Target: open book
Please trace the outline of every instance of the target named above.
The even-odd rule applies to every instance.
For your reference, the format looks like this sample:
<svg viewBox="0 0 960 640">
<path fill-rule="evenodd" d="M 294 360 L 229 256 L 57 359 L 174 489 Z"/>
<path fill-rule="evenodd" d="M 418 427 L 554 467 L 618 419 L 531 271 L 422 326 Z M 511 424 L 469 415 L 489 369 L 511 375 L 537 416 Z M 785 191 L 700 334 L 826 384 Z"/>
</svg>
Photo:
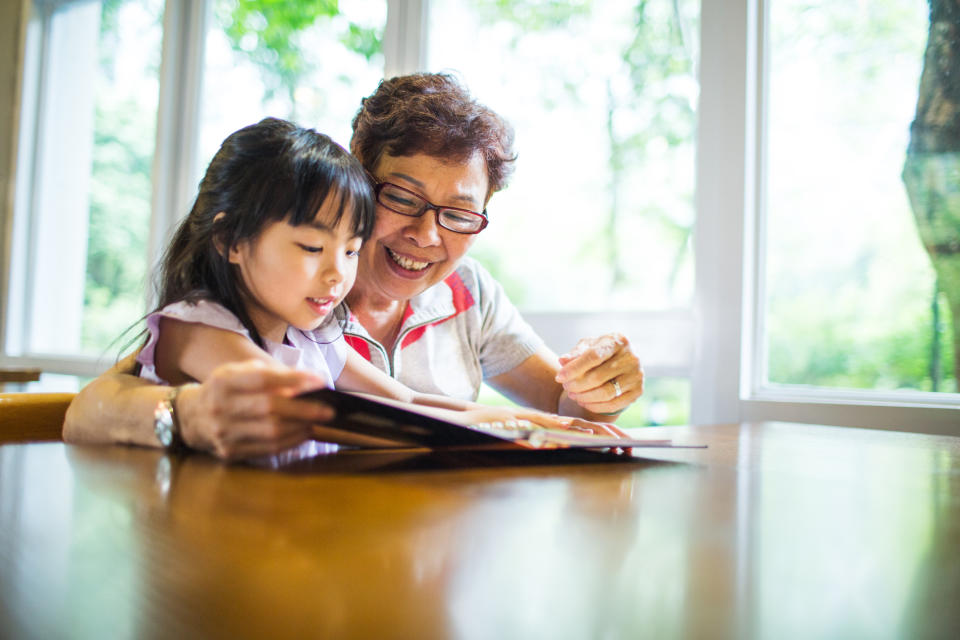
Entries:
<svg viewBox="0 0 960 640">
<path fill-rule="evenodd" d="M 299 398 L 318 400 L 333 407 L 337 414 L 332 426 L 315 427 L 315 439 L 355 446 L 384 448 L 403 447 L 448 448 L 455 447 L 526 449 L 585 448 L 690 447 L 690 445 L 673 445 L 670 440 L 633 439 L 599 435 L 577 430 L 546 429 L 525 421 L 513 423 L 489 423 L 465 426 L 380 401 L 331 389 L 320 389 L 300 394 Z"/>
</svg>

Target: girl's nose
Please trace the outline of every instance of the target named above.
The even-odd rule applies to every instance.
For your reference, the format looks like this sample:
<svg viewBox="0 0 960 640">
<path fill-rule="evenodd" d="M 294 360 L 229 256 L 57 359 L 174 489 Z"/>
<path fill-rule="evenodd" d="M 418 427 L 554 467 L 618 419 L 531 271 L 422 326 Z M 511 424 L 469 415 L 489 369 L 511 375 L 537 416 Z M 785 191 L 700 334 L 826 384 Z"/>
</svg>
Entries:
<svg viewBox="0 0 960 640">
<path fill-rule="evenodd" d="M 346 277 L 348 266 L 348 258 L 343 255 L 334 255 L 327 263 L 322 272 L 322 277 L 324 281 L 332 284 L 336 284 L 343 281 Z"/>
</svg>

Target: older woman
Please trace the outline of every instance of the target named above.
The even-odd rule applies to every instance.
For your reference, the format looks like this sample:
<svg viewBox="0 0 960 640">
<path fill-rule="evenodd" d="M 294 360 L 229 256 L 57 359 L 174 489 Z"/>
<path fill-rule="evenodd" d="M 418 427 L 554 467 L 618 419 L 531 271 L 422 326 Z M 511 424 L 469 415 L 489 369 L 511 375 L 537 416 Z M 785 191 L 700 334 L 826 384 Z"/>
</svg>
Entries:
<svg viewBox="0 0 960 640">
<path fill-rule="evenodd" d="M 643 371 L 625 338 L 616 334 L 582 340 L 567 354 L 558 358 L 526 324 L 499 285 L 483 267 L 465 255 L 489 221 L 487 206 L 493 193 L 504 187 L 514 162 L 512 129 L 496 114 L 473 100 L 452 77 L 440 74 L 416 74 L 383 81 L 372 95 L 365 99 L 353 123 L 351 150 L 374 179 L 378 217 L 371 239 L 362 247 L 356 284 L 347 299 L 349 318 L 345 333 L 351 346 L 375 365 L 416 391 L 474 400 L 484 380 L 514 400 L 536 409 L 595 420 L 611 420 L 643 393 Z M 205 384 L 183 388 L 173 408 L 164 390 L 126 374 L 129 359 L 86 387 L 70 407 L 63 434 L 68 441 L 115 441 L 158 445 L 154 427 L 155 408 L 175 412 L 183 440 L 190 446 L 227 458 L 269 453 L 310 434 L 311 425 L 331 419 L 330 409 L 290 398 L 295 392 L 322 383 L 309 374 L 252 362 L 224 365 Z M 207 345 L 235 339 L 234 334 L 210 328 L 202 336 Z"/>
</svg>

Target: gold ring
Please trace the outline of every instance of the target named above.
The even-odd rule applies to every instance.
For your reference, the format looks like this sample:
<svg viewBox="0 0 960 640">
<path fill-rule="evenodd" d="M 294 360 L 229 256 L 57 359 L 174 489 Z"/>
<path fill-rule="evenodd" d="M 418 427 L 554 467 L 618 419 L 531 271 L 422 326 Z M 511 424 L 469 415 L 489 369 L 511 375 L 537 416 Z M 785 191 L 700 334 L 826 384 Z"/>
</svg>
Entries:
<svg viewBox="0 0 960 640">
<path fill-rule="evenodd" d="M 614 387 L 614 397 L 619 398 L 622 394 L 622 390 L 619 383 L 616 379 L 611 380 Z"/>
</svg>

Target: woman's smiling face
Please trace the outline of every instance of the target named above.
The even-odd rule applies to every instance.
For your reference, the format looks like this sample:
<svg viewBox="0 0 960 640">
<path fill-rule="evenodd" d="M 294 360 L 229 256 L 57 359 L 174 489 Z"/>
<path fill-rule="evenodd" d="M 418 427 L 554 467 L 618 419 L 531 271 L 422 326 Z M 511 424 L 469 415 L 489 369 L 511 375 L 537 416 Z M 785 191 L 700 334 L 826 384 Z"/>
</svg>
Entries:
<svg viewBox="0 0 960 640">
<path fill-rule="evenodd" d="M 438 225 L 435 213 L 432 209 L 417 218 L 395 213 L 378 204 L 376 211 L 376 221 L 372 235 L 361 250 L 356 290 L 358 294 L 406 301 L 446 278 L 456 267 L 460 259 L 476 240 L 476 235 L 455 233 Z M 482 156 L 476 154 L 466 163 L 449 163 L 430 155 L 397 156 L 383 155 L 373 175 L 379 181 L 393 183 L 419 195 L 431 203 L 480 212 L 485 208 L 488 185 L 486 169 Z"/>
</svg>

